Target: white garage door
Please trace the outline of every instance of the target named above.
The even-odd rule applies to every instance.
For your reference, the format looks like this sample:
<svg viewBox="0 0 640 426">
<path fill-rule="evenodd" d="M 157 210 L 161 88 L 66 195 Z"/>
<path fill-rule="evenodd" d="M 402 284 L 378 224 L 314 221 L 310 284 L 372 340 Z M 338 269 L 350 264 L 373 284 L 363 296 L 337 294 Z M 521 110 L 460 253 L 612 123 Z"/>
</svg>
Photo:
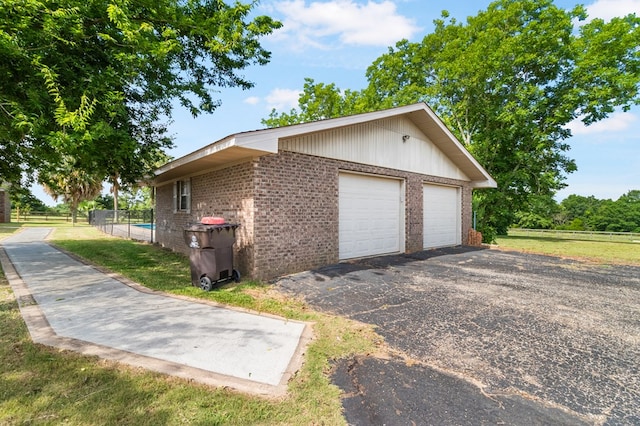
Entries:
<svg viewBox="0 0 640 426">
<path fill-rule="evenodd" d="M 395 179 L 384 178 L 362 175 L 341 173 L 339 177 L 339 259 L 347 259 L 382 254 L 399 252 L 400 248 L 403 212 L 401 191 L 402 181 Z"/>
<path fill-rule="evenodd" d="M 461 244 L 461 204 L 460 189 L 456 187 L 443 186 L 439 185 L 425 184 L 423 188 L 423 215 L 424 213 L 423 244 L 424 248 L 430 248 L 452 246 Z"/>
</svg>

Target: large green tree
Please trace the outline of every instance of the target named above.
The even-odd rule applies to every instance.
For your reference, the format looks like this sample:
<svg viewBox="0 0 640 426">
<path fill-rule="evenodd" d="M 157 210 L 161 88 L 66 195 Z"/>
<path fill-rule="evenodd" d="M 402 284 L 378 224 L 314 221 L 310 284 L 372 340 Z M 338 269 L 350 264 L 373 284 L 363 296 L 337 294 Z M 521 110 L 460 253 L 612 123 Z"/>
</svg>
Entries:
<svg viewBox="0 0 640 426">
<path fill-rule="evenodd" d="M 165 122 L 170 119 L 173 106 L 177 101 L 194 115 L 213 112 L 221 102 L 216 96 L 216 90 L 225 87 L 250 88 L 253 84 L 238 73 L 251 64 L 267 64 L 271 54 L 261 47 L 259 40 L 281 24 L 265 16 L 249 17 L 255 3 L 247 4 L 208 0 L 0 0 L 0 165 L 0 179 L 16 183 L 22 179 L 22 170 L 38 172 L 41 180 L 53 175 L 65 158 L 73 158 L 75 167 L 125 185 L 142 177 L 171 144 L 166 135 Z"/>
<path fill-rule="evenodd" d="M 94 199 L 99 195 L 102 189 L 102 180 L 100 175 L 90 173 L 77 166 L 74 159 L 70 157 L 66 157 L 58 166 L 58 169 L 54 171 L 47 171 L 44 186 L 44 190 L 56 200 L 62 198 L 63 202 L 69 205 L 72 215 L 72 222 L 74 225 L 77 221 L 77 213 L 79 204 L 83 201 Z"/>
<path fill-rule="evenodd" d="M 282 112 L 272 109 L 268 118 L 262 120 L 262 123 L 270 127 L 279 127 L 304 122 L 313 121 L 371 111 L 376 106 L 369 104 L 359 91 L 346 90 L 342 91 L 333 83 L 328 84 L 316 83 L 312 78 L 305 78 L 304 89 L 298 100 L 298 109 L 293 109 L 288 112 Z"/>
<path fill-rule="evenodd" d="M 591 229 L 599 231 L 624 232 L 640 232 L 640 191 L 636 190 L 632 190 L 615 201 L 609 200 L 604 200 L 599 203 L 597 210 L 585 220 L 586 225 Z"/>
<path fill-rule="evenodd" d="M 550 197 L 564 186 L 565 175 L 576 170 L 576 164 L 566 154 L 569 149 L 566 139 L 572 136 L 566 125 L 577 117 L 587 124 L 603 119 L 617 108 L 625 109 L 639 102 L 640 66 L 640 18 L 633 15 L 613 19 L 607 23 L 597 18 L 587 23 L 584 8 L 564 10 L 555 6 L 552 0 L 497 0 L 477 15 L 462 23 L 450 18 L 446 12 L 435 23 L 435 29 L 420 42 L 401 41 L 374 62 L 367 70 L 368 87 L 357 93 L 341 90 L 330 85 L 307 82 L 298 110 L 280 114 L 274 112 L 263 122 L 270 126 L 320 118 L 333 111 L 343 114 L 372 110 L 424 101 L 434 108 L 467 148 L 498 182 L 498 190 L 475 191 L 481 229 L 489 239 L 496 233 L 506 233 L 507 227 L 516 221 L 516 212 L 529 210 L 531 202 L 539 203 L 541 197 Z"/>
<path fill-rule="evenodd" d="M 563 200 L 560 204 L 562 215 L 562 226 L 578 230 L 585 230 L 591 220 L 596 214 L 602 204 L 602 200 L 597 199 L 593 196 L 582 196 L 574 194 L 571 194 Z"/>
</svg>

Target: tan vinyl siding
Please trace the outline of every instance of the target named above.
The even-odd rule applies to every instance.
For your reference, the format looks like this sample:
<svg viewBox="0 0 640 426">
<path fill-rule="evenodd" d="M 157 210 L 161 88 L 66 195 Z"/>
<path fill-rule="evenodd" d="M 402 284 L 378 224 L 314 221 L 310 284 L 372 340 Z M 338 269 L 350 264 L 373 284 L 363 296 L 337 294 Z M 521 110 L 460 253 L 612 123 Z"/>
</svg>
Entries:
<svg viewBox="0 0 640 426">
<path fill-rule="evenodd" d="M 419 130 L 409 119 L 402 117 L 393 117 L 385 119 L 282 140 L 280 144 L 280 149 L 311 155 L 412 172 L 466 181 L 471 180 Z M 410 137 L 403 141 L 405 135 Z"/>
</svg>

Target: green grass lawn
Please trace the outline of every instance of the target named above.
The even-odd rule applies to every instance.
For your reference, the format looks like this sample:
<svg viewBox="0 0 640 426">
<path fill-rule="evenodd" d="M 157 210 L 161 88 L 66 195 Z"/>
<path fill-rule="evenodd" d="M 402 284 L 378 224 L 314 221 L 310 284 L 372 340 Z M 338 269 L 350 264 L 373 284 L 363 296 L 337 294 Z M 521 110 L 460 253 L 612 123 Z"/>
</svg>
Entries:
<svg viewBox="0 0 640 426">
<path fill-rule="evenodd" d="M 314 312 L 302 302 L 280 296 L 268 287 L 256 282 L 245 282 L 231 285 L 206 293 L 190 285 L 189 264 L 187 257 L 151 245 L 108 237 L 88 226 L 64 227 L 55 229 L 52 242 L 62 248 L 101 266 L 120 273 L 148 287 L 173 293 L 203 298 L 295 319 L 313 322 L 314 338 L 306 352 L 304 365 L 290 382 L 288 395 L 275 400 L 242 394 L 229 390 L 209 387 L 119 364 L 35 344 L 31 341 L 12 292 L 4 276 L 0 274 L 0 424 L 119 424 L 151 425 L 166 424 L 198 424 L 205 425 L 228 424 L 344 424 L 339 389 L 330 383 L 329 376 L 332 360 L 358 353 L 370 353 L 379 349 L 383 343 L 370 326 L 345 319 Z M 9 227 L 0 228 L 0 239 L 8 234 Z"/>
<path fill-rule="evenodd" d="M 621 264 L 640 265 L 640 244 L 629 239 L 617 241 L 600 241 L 585 239 L 568 239 L 564 236 L 556 237 L 549 235 L 517 235 L 500 236 L 496 239 L 497 247 L 501 249 L 521 251 L 563 257 L 580 259 L 602 263 Z"/>
</svg>

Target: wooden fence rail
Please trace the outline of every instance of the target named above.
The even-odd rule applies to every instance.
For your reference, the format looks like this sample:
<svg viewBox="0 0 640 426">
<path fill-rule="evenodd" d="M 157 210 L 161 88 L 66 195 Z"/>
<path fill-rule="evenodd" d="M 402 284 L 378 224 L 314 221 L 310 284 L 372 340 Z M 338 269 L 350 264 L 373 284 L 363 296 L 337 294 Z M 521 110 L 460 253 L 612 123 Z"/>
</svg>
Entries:
<svg viewBox="0 0 640 426">
<path fill-rule="evenodd" d="M 592 231 L 557 230 L 549 229 L 537 229 L 513 228 L 508 230 L 508 236 L 532 236 L 563 239 L 572 239 L 606 241 L 635 242 L 640 242 L 640 233 L 624 232 Z"/>
<path fill-rule="evenodd" d="M 20 212 L 19 217 L 16 211 L 12 211 L 11 220 L 16 222 L 39 221 L 61 221 L 70 222 L 72 221 L 72 217 L 71 213 L 49 212 L 36 212 L 32 211 L 28 212 Z M 86 213 L 78 212 L 77 217 L 78 221 L 87 221 L 88 217 Z"/>
</svg>

